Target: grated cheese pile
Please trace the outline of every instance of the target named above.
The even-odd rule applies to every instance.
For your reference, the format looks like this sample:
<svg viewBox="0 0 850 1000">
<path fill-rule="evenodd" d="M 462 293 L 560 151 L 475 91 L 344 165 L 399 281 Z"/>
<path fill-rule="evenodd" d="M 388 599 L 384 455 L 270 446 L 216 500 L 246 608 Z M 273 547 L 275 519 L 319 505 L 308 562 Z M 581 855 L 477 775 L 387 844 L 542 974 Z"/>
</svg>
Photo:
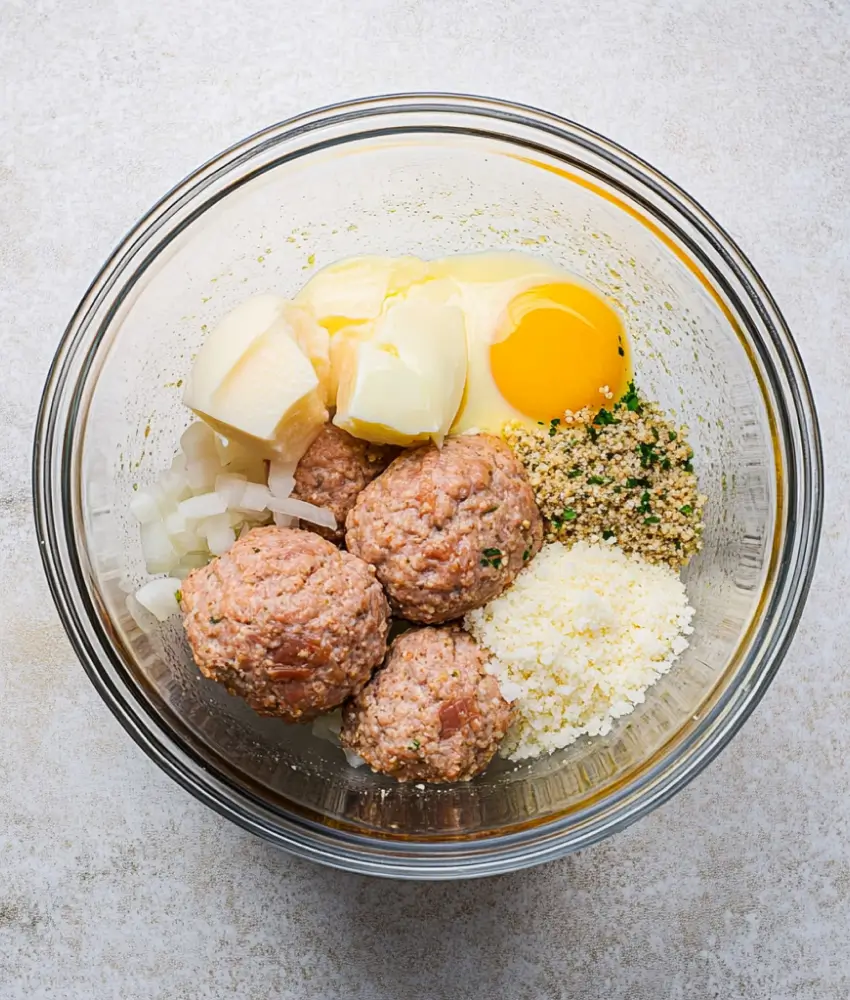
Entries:
<svg viewBox="0 0 850 1000">
<path fill-rule="evenodd" d="M 581 541 L 569 548 L 558 542 L 547 544 L 504 594 L 464 618 L 467 629 L 492 655 L 487 671 L 497 676 L 504 698 L 517 704 L 518 718 L 502 745 L 501 754 L 515 761 L 536 756 L 566 747 L 582 735 L 605 735 L 615 719 L 628 714 L 645 699 L 645 692 L 687 647 L 694 611 L 688 604 L 685 588 L 674 569 L 626 554 L 611 543 L 591 544 Z"/>
</svg>

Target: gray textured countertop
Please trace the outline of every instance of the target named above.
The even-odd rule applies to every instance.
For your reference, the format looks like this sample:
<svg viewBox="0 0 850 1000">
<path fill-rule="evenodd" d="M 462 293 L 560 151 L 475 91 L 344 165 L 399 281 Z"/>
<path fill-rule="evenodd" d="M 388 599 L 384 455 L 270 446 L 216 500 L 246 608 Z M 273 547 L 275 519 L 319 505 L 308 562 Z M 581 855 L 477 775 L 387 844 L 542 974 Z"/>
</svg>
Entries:
<svg viewBox="0 0 850 1000">
<path fill-rule="evenodd" d="M 215 998 L 565 998 L 822 1000 L 850 995 L 850 768 L 847 764 L 850 632 L 844 612 L 848 582 L 850 475 L 846 429 L 837 421 L 850 385 L 850 8 L 841 0 L 636 0 L 568 4 L 559 0 L 431 0 L 281 3 L 0 0 L 0 442 L 0 998 Z M 101 704 L 71 652 L 53 610 L 37 557 L 29 494 L 29 451 L 38 393 L 65 322 L 111 246 L 153 201 L 195 165 L 250 131 L 309 107 L 362 94 L 405 89 L 470 90 L 525 101 L 573 117 L 629 146 L 687 188 L 733 233 L 772 288 L 798 340 L 820 408 L 828 471 L 825 531 L 819 568 L 799 633 L 777 680 L 745 729 L 717 762 L 677 799 L 614 840 L 545 868 L 480 883 L 423 885 L 376 882 L 323 870 L 275 852 L 190 799 L 143 756 Z"/>
</svg>

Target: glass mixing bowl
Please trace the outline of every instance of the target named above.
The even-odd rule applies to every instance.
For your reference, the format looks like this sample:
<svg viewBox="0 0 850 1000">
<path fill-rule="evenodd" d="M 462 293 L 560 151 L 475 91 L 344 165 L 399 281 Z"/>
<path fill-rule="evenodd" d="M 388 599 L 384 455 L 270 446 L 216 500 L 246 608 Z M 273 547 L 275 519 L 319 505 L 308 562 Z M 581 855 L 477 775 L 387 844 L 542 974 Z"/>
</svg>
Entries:
<svg viewBox="0 0 850 1000">
<path fill-rule="evenodd" d="M 821 459 L 815 411 L 799 355 L 771 296 L 741 251 L 700 206 L 644 161 L 579 125 L 533 109 L 475 97 L 408 95 L 355 102 L 309 113 L 265 130 L 222 153 L 178 185 L 142 219 L 108 260 L 88 291 L 65 334 L 46 384 L 35 440 L 34 475 L 37 526 L 47 575 L 66 630 L 95 688 L 139 745 L 184 788 L 231 820 L 298 855 L 353 871 L 410 878 L 455 878 L 509 871 L 563 855 L 621 829 L 680 790 L 728 742 L 764 692 L 785 653 L 803 605 L 815 559 L 823 503 Z M 189 414 L 182 406 L 180 384 L 207 328 L 242 298 L 271 290 L 291 296 L 316 268 L 343 257 L 363 253 L 437 255 L 486 249 L 516 249 L 550 258 L 593 284 L 618 304 L 628 325 L 638 384 L 690 427 L 701 488 L 708 496 L 704 550 L 684 572 L 696 618 L 690 649 L 612 732 L 518 767 L 500 760 L 474 782 L 453 786 L 404 785 L 347 765 L 340 750 L 305 728 L 259 717 L 196 671 L 178 624 L 144 635 L 125 611 L 125 596 L 145 580 L 137 526 L 127 511 L 135 484 L 147 484 L 168 464 Z"/>
</svg>

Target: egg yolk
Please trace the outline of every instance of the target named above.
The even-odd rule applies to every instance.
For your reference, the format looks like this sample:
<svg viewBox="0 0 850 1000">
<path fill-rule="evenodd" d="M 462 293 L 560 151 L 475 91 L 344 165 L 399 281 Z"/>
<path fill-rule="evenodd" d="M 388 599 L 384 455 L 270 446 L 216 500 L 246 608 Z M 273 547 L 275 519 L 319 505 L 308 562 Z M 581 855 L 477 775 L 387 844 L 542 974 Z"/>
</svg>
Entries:
<svg viewBox="0 0 850 1000">
<path fill-rule="evenodd" d="M 605 387 L 617 397 L 625 390 L 628 370 L 626 337 L 619 316 L 600 296 L 581 285 L 569 283 L 552 283 L 531 288 L 511 300 L 501 322 L 497 340 L 490 348 L 491 371 L 499 391 L 516 410 L 536 420 L 546 421 L 569 410 L 576 411 L 585 406 L 601 406 L 605 400 L 598 390 Z"/>
</svg>

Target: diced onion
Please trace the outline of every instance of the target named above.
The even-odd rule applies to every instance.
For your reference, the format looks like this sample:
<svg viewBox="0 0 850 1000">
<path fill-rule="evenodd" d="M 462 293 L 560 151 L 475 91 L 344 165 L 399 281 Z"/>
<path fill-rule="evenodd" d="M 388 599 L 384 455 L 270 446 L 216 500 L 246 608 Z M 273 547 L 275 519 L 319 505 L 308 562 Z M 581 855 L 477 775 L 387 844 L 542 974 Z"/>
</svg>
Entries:
<svg viewBox="0 0 850 1000">
<path fill-rule="evenodd" d="M 163 474 L 157 483 L 157 487 L 164 503 L 176 503 L 191 496 L 192 491 L 188 482 L 185 470 L 181 471 L 171 469 Z"/>
<path fill-rule="evenodd" d="M 173 546 L 162 521 L 155 521 L 142 525 L 141 530 L 141 538 L 142 550 L 148 573 L 157 574 L 170 571 L 178 560 L 178 554 Z"/>
<path fill-rule="evenodd" d="M 269 502 L 273 499 L 268 487 L 255 483 L 248 482 L 246 485 L 245 491 L 241 500 L 239 509 L 243 510 L 259 512 L 269 509 Z"/>
<path fill-rule="evenodd" d="M 331 511 L 307 502 L 289 497 L 282 499 L 273 496 L 267 505 L 270 510 L 277 513 L 290 515 L 317 525 L 336 530 L 337 522 Z"/>
<path fill-rule="evenodd" d="M 285 514 L 278 512 L 273 512 L 273 521 L 276 526 L 289 528 L 298 527 L 298 518 L 291 515 Z"/>
<path fill-rule="evenodd" d="M 221 523 L 218 518 L 213 518 L 206 522 L 208 526 L 206 534 L 207 542 L 210 552 L 214 555 L 222 555 L 227 552 L 236 540 L 236 536 L 233 528 L 228 522 Z"/>
<path fill-rule="evenodd" d="M 177 564 L 171 571 L 173 576 L 183 580 L 192 571 L 203 567 L 207 565 L 209 561 L 209 557 L 208 553 L 199 551 L 191 551 L 182 556 Z"/>
<path fill-rule="evenodd" d="M 163 621 L 179 611 L 179 605 L 177 601 L 177 594 L 180 590 L 181 580 L 171 577 L 166 577 L 151 581 L 143 586 L 136 592 L 135 597 L 139 604 L 154 615 L 158 620 Z"/>
<path fill-rule="evenodd" d="M 221 496 L 214 492 L 210 492 L 192 497 L 181 502 L 177 509 L 186 520 L 199 520 L 227 512 L 227 505 Z"/>
<path fill-rule="evenodd" d="M 221 466 L 217 458 L 210 457 L 189 462 L 187 466 L 186 477 L 189 486 L 194 493 L 208 492 L 212 487 L 217 477 L 221 472 Z"/>
<path fill-rule="evenodd" d="M 186 458 L 187 464 L 209 457 L 216 458 L 216 445 L 215 434 L 209 426 L 201 421 L 197 421 L 189 426 L 180 439 L 180 447 Z"/>
<path fill-rule="evenodd" d="M 362 757 L 347 748 L 343 747 L 343 751 L 345 755 L 347 763 L 354 768 L 358 768 L 364 765 L 366 762 Z"/>
<path fill-rule="evenodd" d="M 339 736 L 342 724 L 342 718 L 341 709 L 337 709 L 333 711 L 317 717 L 312 724 L 312 734 L 317 738 L 328 741 L 339 746 Z"/>
<path fill-rule="evenodd" d="M 296 463 L 273 460 L 270 464 L 268 478 L 268 487 L 273 495 L 282 498 L 289 497 L 295 485 L 295 474 Z"/>
<path fill-rule="evenodd" d="M 160 512 L 156 497 L 153 492 L 146 489 L 142 489 L 132 499 L 130 505 L 130 511 L 133 515 L 142 525 L 156 520 L 160 518 Z"/>
<path fill-rule="evenodd" d="M 228 508 L 238 508 L 245 492 L 246 484 L 246 477 L 242 475 L 229 473 L 231 474 L 221 474 L 216 477 L 214 485 L 215 491 L 225 502 Z"/>
</svg>

